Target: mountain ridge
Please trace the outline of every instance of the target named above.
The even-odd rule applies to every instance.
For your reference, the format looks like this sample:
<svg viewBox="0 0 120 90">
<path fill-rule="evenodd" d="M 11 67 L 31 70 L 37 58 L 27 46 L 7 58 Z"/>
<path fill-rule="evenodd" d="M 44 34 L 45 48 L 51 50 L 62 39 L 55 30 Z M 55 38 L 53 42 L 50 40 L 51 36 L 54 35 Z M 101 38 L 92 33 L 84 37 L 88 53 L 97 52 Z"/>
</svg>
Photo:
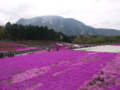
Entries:
<svg viewBox="0 0 120 90">
<path fill-rule="evenodd" d="M 115 29 L 111 29 L 99 28 L 94 28 L 90 26 L 85 25 L 84 23 L 75 19 L 71 18 L 65 18 L 60 16 L 52 15 L 46 15 L 48 16 L 33 17 L 35 18 L 27 19 L 23 18 L 19 19 L 16 23 L 18 24 L 27 25 L 44 26 L 46 26 L 50 29 L 53 29 L 58 32 L 61 32 L 69 36 L 82 34 L 87 35 L 100 35 L 105 36 L 116 35 L 120 35 L 120 31 Z"/>
</svg>

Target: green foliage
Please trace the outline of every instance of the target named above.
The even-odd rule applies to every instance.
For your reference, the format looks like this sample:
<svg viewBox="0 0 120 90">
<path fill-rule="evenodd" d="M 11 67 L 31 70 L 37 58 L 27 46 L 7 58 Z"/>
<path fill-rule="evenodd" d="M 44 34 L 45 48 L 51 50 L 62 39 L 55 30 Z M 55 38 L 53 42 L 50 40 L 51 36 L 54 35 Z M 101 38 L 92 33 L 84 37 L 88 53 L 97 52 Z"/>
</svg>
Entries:
<svg viewBox="0 0 120 90">
<path fill-rule="evenodd" d="M 120 42 L 120 36 L 115 36 L 115 39 Z"/>
<path fill-rule="evenodd" d="M 1 25 L 0 28 L 0 40 L 10 39 L 10 35 Z"/>
<path fill-rule="evenodd" d="M 87 35 L 89 36 L 83 35 L 79 35 L 74 39 L 73 39 L 72 43 L 85 44 L 107 44 L 120 43 L 120 36 L 98 36 L 90 35 L 92 36 Z"/>
<path fill-rule="evenodd" d="M 64 34 L 60 32 L 56 32 L 52 29 L 50 29 L 46 26 L 42 27 L 44 26 L 38 27 L 40 26 L 36 26 L 28 25 L 24 26 L 20 24 L 19 25 L 17 24 L 12 24 L 9 22 L 5 25 L 4 29 L 3 27 L 0 27 L 0 40 L 5 40 L 10 39 L 15 41 L 22 40 L 45 40 L 56 41 L 69 42 L 81 44 L 104 44 L 113 43 L 111 44 L 116 43 L 120 43 L 120 36 L 103 36 L 87 35 L 83 35 L 71 36 L 67 36 Z"/>
<path fill-rule="evenodd" d="M 81 43 L 80 35 L 76 35 L 78 36 L 71 42 L 73 43 L 77 43 L 75 44 L 80 43 Z"/>
<path fill-rule="evenodd" d="M 70 42 L 70 38 L 62 33 L 56 32 L 52 29 L 48 29 L 48 28 L 46 25 L 45 27 L 41 26 L 42 27 L 29 25 L 24 26 L 20 24 L 19 25 L 17 24 L 11 24 L 9 21 L 5 26 L 6 31 L 10 34 L 12 40 L 16 41 L 21 40 L 54 40 L 55 41 L 60 39 L 60 35 L 64 36 L 63 37 L 63 40 L 61 41 Z"/>
<path fill-rule="evenodd" d="M 94 39 L 94 43 L 99 43 L 97 44 L 104 43 L 105 42 L 105 38 L 100 36 L 101 37 L 98 37 Z"/>
<path fill-rule="evenodd" d="M 71 42 L 70 37 L 69 37 L 66 35 L 60 32 L 58 32 L 58 36 L 59 40 L 58 38 L 59 41 L 62 41 L 70 43 Z M 61 36 L 62 36 L 62 40 L 61 40 Z"/>
<path fill-rule="evenodd" d="M 0 41 L 3 37 L 3 35 L 5 31 L 4 30 L 1 25 L 0 27 Z"/>
</svg>

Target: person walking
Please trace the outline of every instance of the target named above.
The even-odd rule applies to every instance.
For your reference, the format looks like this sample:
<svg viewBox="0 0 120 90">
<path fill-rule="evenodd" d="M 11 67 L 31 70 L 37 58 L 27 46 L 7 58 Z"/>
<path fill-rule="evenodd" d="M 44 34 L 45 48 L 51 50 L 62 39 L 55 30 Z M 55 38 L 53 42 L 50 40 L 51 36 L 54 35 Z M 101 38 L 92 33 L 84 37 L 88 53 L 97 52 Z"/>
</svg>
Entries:
<svg viewBox="0 0 120 90">
<path fill-rule="evenodd" d="M 15 50 L 13 53 L 13 56 L 15 56 Z"/>
<path fill-rule="evenodd" d="M 10 50 L 9 55 L 11 58 L 13 55 L 13 54 Z"/>
<path fill-rule="evenodd" d="M 48 51 L 50 51 L 50 47 L 49 46 Z"/>
<path fill-rule="evenodd" d="M 1 53 L 1 58 L 5 57 L 4 56 L 4 53 Z"/>
<path fill-rule="evenodd" d="M 59 47 L 58 46 L 56 51 L 59 51 Z"/>
<path fill-rule="evenodd" d="M 8 57 L 10 57 L 10 52 L 7 53 Z"/>
<path fill-rule="evenodd" d="M 0 52 L 0 58 L 2 58 L 2 54 Z"/>
</svg>

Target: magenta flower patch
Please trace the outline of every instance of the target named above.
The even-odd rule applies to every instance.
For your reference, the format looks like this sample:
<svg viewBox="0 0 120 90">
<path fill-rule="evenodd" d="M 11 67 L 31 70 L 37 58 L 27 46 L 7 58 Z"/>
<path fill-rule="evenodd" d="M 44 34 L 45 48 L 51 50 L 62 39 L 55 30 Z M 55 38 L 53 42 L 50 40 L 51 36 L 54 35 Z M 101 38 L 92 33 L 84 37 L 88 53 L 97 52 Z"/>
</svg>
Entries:
<svg viewBox="0 0 120 90">
<path fill-rule="evenodd" d="M 21 51 L 28 50 L 40 49 L 41 48 L 36 47 L 20 47 L 22 48 L 17 48 L 17 51 Z"/>
<path fill-rule="evenodd" d="M 114 46 L 120 46 L 120 44 L 113 44 L 115 45 L 111 45 Z"/>
<path fill-rule="evenodd" d="M 10 43 L 0 42 L 0 43 L 5 45 L 6 47 L 6 45 L 9 46 L 27 46 L 29 45 L 17 44 Z"/>
<path fill-rule="evenodd" d="M 64 50 L 60 50 L 60 51 L 35 54 L 23 56 L 14 57 L 1 59 L 0 62 L 0 89 L 2 90 L 6 89 L 4 90 L 78 90 L 83 87 L 85 88 L 86 84 L 88 84 L 93 78 L 96 75 L 103 69 L 108 67 L 108 63 L 112 60 L 116 59 L 116 53 L 95 52 L 89 51 L 84 51 Z"/>
</svg>

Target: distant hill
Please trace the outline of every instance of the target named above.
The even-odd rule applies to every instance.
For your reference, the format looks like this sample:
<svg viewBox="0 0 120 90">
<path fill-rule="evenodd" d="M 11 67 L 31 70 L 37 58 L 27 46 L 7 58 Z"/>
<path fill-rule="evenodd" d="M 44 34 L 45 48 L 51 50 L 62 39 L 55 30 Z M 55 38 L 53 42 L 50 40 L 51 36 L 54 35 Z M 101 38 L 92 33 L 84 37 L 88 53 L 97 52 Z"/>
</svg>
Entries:
<svg viewBox="0 0 120 90">
<path fill-rule="evenodd" d="M 87 35 L 101 35 L 105 36 L 114 35 L 120 35 L 120 31 L 113 29 L 106 29 L 102 28 L 104 29 L 99 29 L 98 27 L 98 29 L 88 26 L 81 22 L 72 18 L 64 18 L 60 16 L 40 16 L 42 17 L 37 17 L 29 19 L 26 19 L 22 18 L 20 19 L 15 23 L 24 25 L 28 25 L 32 24 L 30 25 L 41 26 L 46 26 L 50 29 L 53 29 L 58 32 L 61 32 L 69 36 L 74 35 L 82 34 Z"/>
</svg>

